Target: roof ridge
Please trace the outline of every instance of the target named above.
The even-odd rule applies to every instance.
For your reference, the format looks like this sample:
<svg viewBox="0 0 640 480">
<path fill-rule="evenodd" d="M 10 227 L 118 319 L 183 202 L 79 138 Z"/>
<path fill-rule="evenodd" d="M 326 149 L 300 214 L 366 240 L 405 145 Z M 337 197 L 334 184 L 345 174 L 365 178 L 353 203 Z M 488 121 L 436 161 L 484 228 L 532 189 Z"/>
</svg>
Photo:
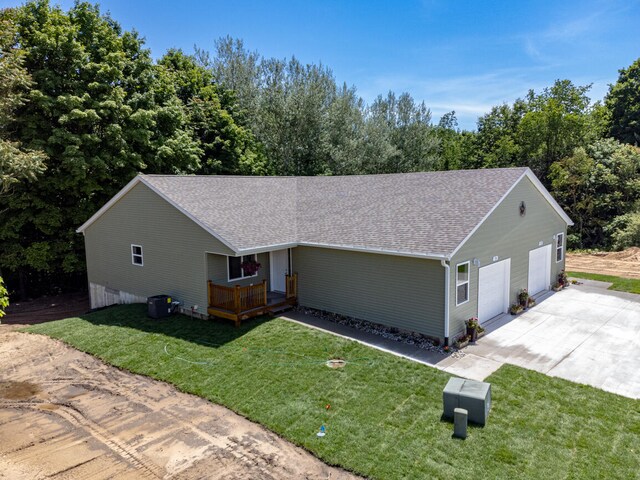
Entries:
<svg viewBox="0 0 640 480">
<path fill-rule="evenodd" d="M 487 168 L 465 169 L 441 170 L 406 172 L 341 175 L 243 175 L 221 174 L 148 174 L 140 172 L 138 176 L 149 177 L 191 178 L 240 178 L 263 179 L 319 179 L 367 177 L 386 177 L 397 176 L 420 175 L 435 175 L 448 173 L 469 172 L 492 172 L 513 170 L 516 171 L 524 171 L 530 167 L 520 166 L 518 167 L 507 167 Z"/>
<path fill-rule="evenodd" d="M 563 218 L 571 222 L 528 167 L 508 167 L 496 169 L 479 169 L 324 177 L 327 181 L 318 181 L 319 177 L 234 176 L 230 175 L 138 175 L 77 231 L 83 231 L 139 182 L 146 185 L 238 254 L 243 251 L 287 244 L 348 245 L 363 251 L 408 252 L 430 252 L 444 257 L 452 255 L 467 235 L 479 225 L 488 214 L 521 179 L 527 176 Z M 193 178 L 192 183 L 181 178 Z M 453 216 L 458 222 L 450 221 Z"/>
</svg>

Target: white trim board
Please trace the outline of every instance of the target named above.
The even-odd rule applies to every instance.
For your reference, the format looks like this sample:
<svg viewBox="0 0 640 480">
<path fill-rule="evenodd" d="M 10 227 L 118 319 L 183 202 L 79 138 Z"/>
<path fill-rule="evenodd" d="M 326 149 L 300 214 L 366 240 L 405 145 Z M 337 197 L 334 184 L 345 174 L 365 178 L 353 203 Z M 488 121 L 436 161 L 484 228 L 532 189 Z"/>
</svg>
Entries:
<svg viewBox="0 0 640 480">
<path fill-rule="evenodd" d="M 138 175 L 130 181 L 113 197 L 86 221 L 83 225 L 76 229 L 76 233 L 82 233 L 101 216 L 127 193 L 136 185 L 140 182 L 140 175 Z"/>
<path fill-rule="evenodd" d="M 300 246 L 304 246 L 342 250 L 419 258 L 437 260 L 451 260 L 473 235 L 478 229 L 522 180 L 524 176 L 528 178 L 563 220 L 569 225 L 573 225 L 572 221 L 528 167 L 500 199 L 450 254 L 427 253 L 395 250 L 347 245 L 306 242 L 292 242 L 261 246 L 243 249 L 237 248 L 165 195 L 146 180 L 145 175 L 140 174 L 135 177 L 121 190 L 80 227 L 75 232 L 82 233 L 103 214 L 139 183 L 142 183 L 224 245 L 237 255 L 247 255 Z"/>
<path fill-rule="evenodd" d="M 82 233 L 101 216 L 139 183 L 143 184 L 168 203 L 219 241 L 234 252 L 238 254 L 238 249 L 220 236 L 215 232 L 177 204 L 148 182 L 141 173 L 135 177 L 121 190 L 101 208 L 80 227 L 75 232 Z"/>
<path fill-rule="evenodd" d="M 455 295 L 456 307 L 463 305 L 470 301 L 471 293 L 471 281 L 471 262 L 468 260 L 456 264 L 455 267 Z M 466 282 L 458 283 L 458 268 L 463 265 L 467 265 L 467 278 Z M 466 300 L 458 303 L 458 298 L 457 291 L 459 286 L 467 284 L 467 293 Z"/>
<path fill-rule="evenodd" d="M 454 257 L 457 253 L 484 223 L 489 217 L 503 202 L 506 198 L 525 177 L 528 178 L 563 220 L 570 226 L 574 224 L 574 223 L 562 209 L 558 203 L 553 198 L 547 190 L 528 167 L 527 168 L 520 177 L 507 191 L 474 228 L 469 233 L 448 257 L 449 259 Z"/>
<path fill-rule="evenodd" d="M 258 271 L 254 275 L 246 276 L 244 274 L 241 266 L 242 276 L 240 277 L 231 279 L 230 277 L 229 258 L 240 258 L 241 264 L 243 256 L 253 256 L 256 263 L 257 261 L 257 254 L 247 254 L 245 255 L 239 255 L 235 256 L 231 255 L 225 255 L 225 259 L 227 270 L 227 283 L 230 283 L 239 281 L 250 278 L 254 278 L 259 276 Z"/>
</svg>

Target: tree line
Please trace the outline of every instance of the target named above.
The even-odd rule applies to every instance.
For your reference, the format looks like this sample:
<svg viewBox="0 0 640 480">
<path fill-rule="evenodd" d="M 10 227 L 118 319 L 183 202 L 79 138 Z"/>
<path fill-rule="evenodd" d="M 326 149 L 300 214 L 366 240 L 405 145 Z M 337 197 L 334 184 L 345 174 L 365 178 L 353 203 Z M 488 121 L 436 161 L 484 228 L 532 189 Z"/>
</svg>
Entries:
<svg viewBox="0 0 640 480">
<path fill-rule="evenodd" d="M 478 119 L 476 131 L 460 130 L 453 111 L 434 122 L 426 103 L 415 101 L 409 94 L 388 92 L 367 105 L 352 86 L 338 84 L 330 68 L 289 59 L 266 58 L 245 48 L 241 40 L 221 37 L 211 52 L 197 48 L 192 55 L 172 48 L 155 62 L 137 31 L 126 31 L 95 4 L 79 2 L 67 12 L 42 0 L 0 11 L 0 269 L 12 291 L 36 294 L 58 289 L 75 288 L 84 284 L 84 240 L 74 231 L 138 172 L 149 173 L 255 175 L 340 175 L 519 166 L 530 166 L 577 223 L 568 236 L 572 248 L 623 248 L 640 242 L 640 59 L 622 71 L 603 102 L 590 102 L 589 85 L 579 86 L 562 79 L 539 92 L 530 91 L 512 104 L 499 105 Z"/>
</svg>

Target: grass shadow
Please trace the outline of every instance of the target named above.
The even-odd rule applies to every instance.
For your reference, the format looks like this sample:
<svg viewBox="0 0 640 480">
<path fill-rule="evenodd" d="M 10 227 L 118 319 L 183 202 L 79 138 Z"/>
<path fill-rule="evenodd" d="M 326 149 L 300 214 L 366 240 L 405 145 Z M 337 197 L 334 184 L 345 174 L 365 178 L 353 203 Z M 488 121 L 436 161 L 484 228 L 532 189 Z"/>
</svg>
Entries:
<svg viewBox="0 0 640 480">
<path fill-rule="evenodd" d="M 123 327 L 153 334 L 163 335 L 213 348 L 217 348 L 234 341 L 273 318 L 268 316 L 257 317 L 242 322 L 241 327 L 235 327 L 232 322 L 219 319 L 203 319 L 191 317 L 183 314 L 175 314 L 169 317 L 158 319 L 147 317 L 147 304 L 129 304 L 109 307 L 76 317 L 97 326 Z"/>
</svg>

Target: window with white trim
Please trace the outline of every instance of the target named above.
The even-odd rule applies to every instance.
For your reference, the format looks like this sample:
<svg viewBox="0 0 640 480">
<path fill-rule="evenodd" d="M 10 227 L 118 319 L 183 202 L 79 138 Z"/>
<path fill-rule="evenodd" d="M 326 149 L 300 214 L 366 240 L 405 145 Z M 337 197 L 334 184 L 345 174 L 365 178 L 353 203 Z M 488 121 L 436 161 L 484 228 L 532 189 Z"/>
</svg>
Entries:
<svg viewBox="0 0 640 480">
<path fill-rule="evenodd" d="M 232 281 L 241 279 L 245 278 L 249 278 L 258 276 L 257 272 L 252 275 L 246 275 L 241 265 L 245 262 L 250 261 L 256 262 L 257 260 L 256 255 L 250 255 L 234 257 L 228 256 L 228 281 Z"/>
<path fill-rule="evenodd" d="M 467 302 L 469 299 L 469 289 L 470 277 L 469 272 L 470 266 L 470 262 L 467 262 L 456 265 L 456 305 L 460 305 Z"/>
<path fill-rule="evenodd" d="M 142 246 L 139 245 L 131 244 L 131 252 L 132 264 L 134 265 L 143 266 L 143 253 Z"/>
<path fill-rule="evenodd" d="M 563 260 L 564 256 L 564 233 L 558 233 L 556 237 L 556 262 L 560 262 Z"/>
</svg>

